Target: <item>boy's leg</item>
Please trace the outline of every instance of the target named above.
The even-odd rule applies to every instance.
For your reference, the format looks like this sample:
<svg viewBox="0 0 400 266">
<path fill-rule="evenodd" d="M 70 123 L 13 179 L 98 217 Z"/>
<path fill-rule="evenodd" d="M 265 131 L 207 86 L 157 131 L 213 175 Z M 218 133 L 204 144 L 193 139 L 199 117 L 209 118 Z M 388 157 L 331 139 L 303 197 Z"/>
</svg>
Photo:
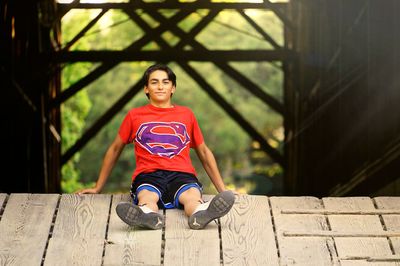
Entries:
<svg viewBox="0 0 400 266">
<path fill-rule="evenodd" d="M 138 206 L 145 206 L 155 212 L 159 211 L 158 210 L 158 206 L 157 202 L 159 201 L 159 196 L 156 192 L 150 191 L 146 189 L 142 189 L 137 195 L 138 201 Z"/>
<path fill-rule="evenodd" d="M 181 194 L 179 198 L 179 202 L 184 206 L 185 212 L 189 217 L 188 222 L 190 228 L 195 229 L 202 229 L 210 222 L 227 214 L 232 207 L 234 203 L 235 199 L 233 192 L 229 191 L 225 191 L 218 194 L 209 202 L 203 203 L 200 192 L 195 188 L 190 188 Z"/>
<path fill-rule="evenodd" d="M 157 203 L 159 199 L 158 193 L 145 189 L 143 189 L 137 193 L 138 201 L 138 206 L 130 202 L 121 202 L 116 206 L 116 211 L 118 215 L 123 221 L 129 225 L 134 226 L 140 226 L 145 227 L 151 229 L 161 229 L 164 224 L 164 216 L 158 213 L 158 208 Z"/>
<path fill-rule="evenodd" d="M 193 187 L 192 187 L 181 193 L 179 198 L 179 202 L 183 205 L 185 213 L 187 216 L 191 216 L 199 205 L 204 202 L 201 197 L 201 193 L 200 192 L 197 188 Z"/>
</svg>

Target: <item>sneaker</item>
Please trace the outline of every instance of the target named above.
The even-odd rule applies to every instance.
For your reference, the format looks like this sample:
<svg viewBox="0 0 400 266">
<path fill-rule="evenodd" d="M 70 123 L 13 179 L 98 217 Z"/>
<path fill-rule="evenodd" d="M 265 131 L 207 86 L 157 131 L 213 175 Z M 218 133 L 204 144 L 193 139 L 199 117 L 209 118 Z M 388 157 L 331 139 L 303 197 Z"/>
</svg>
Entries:
<svg viewBox="0 0 400 266">
<path fill-rule="evenodd" d="M 127 224 L 131 226 L 138 226 L 145 227 L 151 229 L 161 229 L 164 225 L 164 216 L 156 212 L 152 211 L 144 211 L 142 207 L 133 204 L 129 202 L 121 202 L 117 204 L 116 209 L 117 214 L 121 219 L 123 221 Z M 146 209 L 150 210 L 149 208 Z"/>
<path fill-rule="evenodd" d="M 192 215 L 188 219 L 190 229 L 202 229 L 209 223 L 214 220 L 223 216 L 229 212 L 232 207 L 234 203 L 235 199 L 233 192 L 229 191 L 225 191 L 218 194 L 209 202 L 201 204 Z"/>
</svg>

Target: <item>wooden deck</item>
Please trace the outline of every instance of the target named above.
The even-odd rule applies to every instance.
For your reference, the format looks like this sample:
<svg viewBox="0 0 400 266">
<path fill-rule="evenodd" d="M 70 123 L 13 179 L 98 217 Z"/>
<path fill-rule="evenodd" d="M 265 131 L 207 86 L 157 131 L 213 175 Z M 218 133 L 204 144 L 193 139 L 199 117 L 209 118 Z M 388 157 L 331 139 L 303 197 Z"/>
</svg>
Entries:
<svg viewBox="0 0 400 266">
<path fill-rule="evenodd" d="M 285 197 L 273 197 L 241 195 L 237 200 L 231 212 L 220 220 L 219 224 L 213 222 L 204 230 L 197 231 L 188 229 L 187 219 L 181 210 L 169 210 L 164 213 L 166 217 L 166 227 L 162 230 L 146 230 L 128 227 L 116 216 L 115 206 L 118 202 L 130 200 L 128 195 L 86 195 L 80 196 L 72 194 L 0 194 L 0 265 L 175 265 L 251 265 L 400 265 L 400 197 L 378 197 L 373 199 L 366 197 L 343 198 Z"/>
</svg>

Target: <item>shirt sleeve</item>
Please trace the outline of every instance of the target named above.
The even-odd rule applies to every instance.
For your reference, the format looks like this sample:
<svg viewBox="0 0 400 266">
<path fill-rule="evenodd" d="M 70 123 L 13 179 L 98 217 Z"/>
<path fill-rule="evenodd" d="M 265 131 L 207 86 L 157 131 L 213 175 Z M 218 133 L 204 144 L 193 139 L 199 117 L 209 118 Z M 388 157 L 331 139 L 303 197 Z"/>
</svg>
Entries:
<svg viewBox="0 0 400 266">
<path fill-rule="evenodd" d="M 131 113 L 129 112 L 125 117 L 120 126 L 119 131 L 119 135 L 124 143 L 127 144 L 132 142 L 133 140 L 133 129 L 132 124 Z"/>
<path fill-rule="evenodd" d="M 202 133 L 196 118 L 193 113 L 192 116 L 192 126 L 193 124 L 192 131 L 192 135 L 191 148 L 195 148 L 197 147 L 204 142 L 203 134 Z"/>
</svg>

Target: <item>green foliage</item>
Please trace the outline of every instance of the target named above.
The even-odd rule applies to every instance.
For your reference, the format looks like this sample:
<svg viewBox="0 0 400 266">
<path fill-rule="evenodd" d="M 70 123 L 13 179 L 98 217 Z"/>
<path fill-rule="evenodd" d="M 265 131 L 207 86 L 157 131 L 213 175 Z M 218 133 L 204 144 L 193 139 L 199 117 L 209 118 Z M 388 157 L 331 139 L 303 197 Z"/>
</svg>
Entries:
<svg viewBox="0 0 400 266">
<path fill-rule="evenodd" d="M 177 75 L 177 91 L 173 97 L 174 103 L 190 107 L 196 115 L 207 144 L 214 153 L 225 181 L 229 188 L 255 194 L 278 194 L 281 187 L 282 168 L 270 159 L 236 122 L 231 119 L 227 113 L 213 101 L 199 85 L 181 69 L 178 63 L 169 63 Z M 62 107 L 62 146 L 64 153 L 96 121 L 141 78 L 143 71 L 154 62 L 134 62 L 120 64 L 105 74 L 68 100 Z M 210 63 L 193 63 L 189 64 L 228 102 L 247 119 L 255 129 L 266 138 L 271 145 L 282 151 L 283 145 L 283 118 L 214 65 Z M 148 103 L 146 96 L 140 91 L 90 142 L 62 168 L 62 186 L 64 192 L 72 192 L 83 187 L 91 187 L 97 179 L 103 157 L 108 147 L 116 136 L 120 124 L 128 110 Z M 235 11 L 222 11 L 196 39 L 209 49 L 271 49 L 271 45 Z M 80 39 L 71 49 L 81 50 L 112 49 L 123 49 L 143 36 L 143 32 L 122 11 L 109 11 L 86 36 Z M 279 64 L 245 62 L 229 64 L 281 103 L 283 102 L 282 85 L 283 75 Z M 133 145 L 128 145 L 122 154 L 108 181 L 105 192 L 125 192 L 129 189 L 131 175 L 135 167 Z M 283 45 L 282 25 L 273 13 L 266 11 L 245 10 L 245 12 L 274 38 L 278 44 Z M 100 10 L 94 10 L 67 15 L 63 21 L 63 34 L 65 42 L 73 38 Z M 63 75 L 63 88 L 67 88 L 98 66 L 90 63 L 78 63 L 64 67 Z M 205 188 L 205 193 L 214 193 L 215 191 L 196 155 L 192 151 L 191 156 L 199 178 Z M 186 32 L 193 28 L 208 11 L 199 10 L 183 20 L 179 25 Z M 180 40 L 171 31 L 163 33 L 162 38 L 173 46 Z M 154 27 L 159 24 L 141 10 L 134 11 L 140 15 Z M 145 50 L 159 49 L 157 44 L 151 42 L 141 48 Z M 161 13 L 166 17 L 172 16 L 177 10 L 165 10 Z"/>
</svg>

